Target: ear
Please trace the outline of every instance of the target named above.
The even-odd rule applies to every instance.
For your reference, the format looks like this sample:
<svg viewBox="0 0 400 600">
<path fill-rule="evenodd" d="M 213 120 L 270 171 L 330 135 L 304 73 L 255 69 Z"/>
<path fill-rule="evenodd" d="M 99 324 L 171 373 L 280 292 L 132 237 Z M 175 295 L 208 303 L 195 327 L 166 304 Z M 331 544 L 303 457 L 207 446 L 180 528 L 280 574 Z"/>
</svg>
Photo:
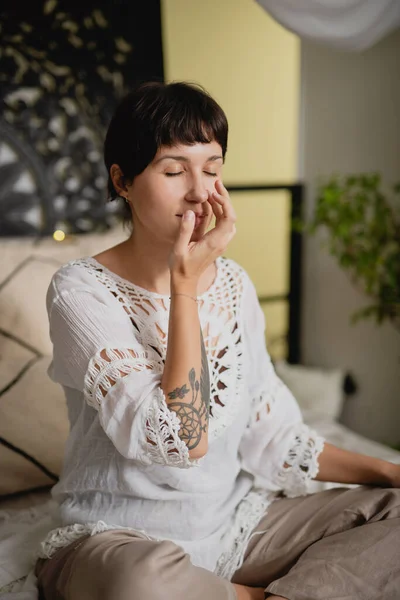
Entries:
<svg viewBox="0 0 400 600">
<path fill-rule="evenodd" d="M 112 180 L 114 188 L 119 195 L 126 198 L 128 191 L 125 178 L 118 164 L 113 164 L 110 169 L 110 176 Z"/>
</svg>

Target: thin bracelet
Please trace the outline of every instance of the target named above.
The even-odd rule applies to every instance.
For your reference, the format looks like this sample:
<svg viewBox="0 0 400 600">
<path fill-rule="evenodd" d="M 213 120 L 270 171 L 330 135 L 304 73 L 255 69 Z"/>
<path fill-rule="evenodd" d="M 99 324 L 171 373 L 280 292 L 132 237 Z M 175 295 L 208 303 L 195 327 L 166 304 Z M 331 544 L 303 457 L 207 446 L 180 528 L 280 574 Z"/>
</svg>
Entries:
<svg viewBox="0 0 400 600">
<path fill-rule="evenodd" d="M 195 301 L 197 303 L 200 301 L 196 298 L 187 294 L 181 293 L 175 293 L 171 296 L 170 297 L 171 300 L 172 296 L 177 296 L 179 295 L 188 297 Z"/>
</svg>

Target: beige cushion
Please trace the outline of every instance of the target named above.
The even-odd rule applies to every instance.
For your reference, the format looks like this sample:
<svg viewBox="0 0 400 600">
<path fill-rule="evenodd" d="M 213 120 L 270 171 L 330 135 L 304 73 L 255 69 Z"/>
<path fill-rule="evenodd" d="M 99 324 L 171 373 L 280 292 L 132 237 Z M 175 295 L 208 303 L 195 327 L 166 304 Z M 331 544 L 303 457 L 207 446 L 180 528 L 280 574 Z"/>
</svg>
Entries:
<svg viewBox="0 0 400 600">
<path fill-rule="evenodd" d="M 38 260 L 34 257 L 30 260 L 25 262 L 13 275 L 0 292 L 0 329 L 21 340 L 26 344 L 33 347 L 40 353 L 50 355 L 52 351 L 48 330 L 48 321 L 45 302 L 46 292 L 52 277 L 59 265 Z"/>
<path fill-rule="evenodd" d="M 5 495 L 54 483 L 61 470 L 64 446 L 68 433 L 68 419 L 63 389 L 51 381 L 46 372 L 51 359 L 47 357 L 41 358 L 33 357 L 20 371 L 19 375 L 1 395 L 0 436 L 4 442 L 0 445 L 0 495 Z M 14 362 L 22 366 L 22 360 Z"/>
<path fill-rule="evenodd" d="M 0 393 L 4 391 L 5 387 L 12 384 L 12 382 L 18 375 L 21 371 L 35 355 L 33 352 L 10 338 L 4 336 L 4 334 L 0 334 Z M 1 410 L 1 403 L 0 405 L 0 412 Z"/>
<path fill-rule="evenodd" d="M 48 354 L 52 352 L 48 332 L 48 325 L 45 302 L 46 294 L 52 276 L 59 267 L 72 259 L 84 256 L 91 256 L 115 245 L 127 237 L 122 228 L 122 226 L 103 234 L 89 234 L 78 236 L 72 236 L 63 242 L 56 242 L 52 238 L 44 239 L 35 243 L 29 239 L 21 238 L 17 240 L 5 238 L 0 240 L 0 255 L 2 259 L 0 265 L 0 329 L 34 347 L 43 354 Z"/>
<path fill-rule="evenodd" d="M 49 337 L 45 299 L 50 280 L 57 269 L 70 260 L 84 256 L 92 256 L 126 239 L 129 234 L 120 227 L 103 234 L 89 234 L 69 237 L 63 242 L 56 242 L 51 238 L 38 241 L 27 238 L 12 239 L 4 238 L 0 240 L 0 351 L 0 497 L 11 494 L 53 484 L 60 472 L 65 442 L 68 434 L 68 421 L 64 395 L 61 387 L 50 380 L 46 371 L 51 359 L 52 347 Z"/>
</svg>

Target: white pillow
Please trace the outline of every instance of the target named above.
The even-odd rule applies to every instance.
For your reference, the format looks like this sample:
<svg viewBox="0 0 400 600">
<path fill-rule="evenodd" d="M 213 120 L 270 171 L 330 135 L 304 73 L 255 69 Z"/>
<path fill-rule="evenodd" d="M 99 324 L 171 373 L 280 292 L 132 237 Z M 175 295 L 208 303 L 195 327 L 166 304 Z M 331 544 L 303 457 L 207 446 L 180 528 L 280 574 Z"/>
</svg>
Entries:
<svg viewBox="0 0 400 600">
<path fill-rule="evenodd" d="M 305 420 L 315 417 L 322 417 L 330 421 L 338 420 L 341 413 L 345 396 L 343 389 L 345 374 L 341 369 L 324 369 L 299 365 L 291 365 L 284 361 L 279 361 L 275 363 L 275 369 L 277 374 L 295 396 Z"/>
</svg>

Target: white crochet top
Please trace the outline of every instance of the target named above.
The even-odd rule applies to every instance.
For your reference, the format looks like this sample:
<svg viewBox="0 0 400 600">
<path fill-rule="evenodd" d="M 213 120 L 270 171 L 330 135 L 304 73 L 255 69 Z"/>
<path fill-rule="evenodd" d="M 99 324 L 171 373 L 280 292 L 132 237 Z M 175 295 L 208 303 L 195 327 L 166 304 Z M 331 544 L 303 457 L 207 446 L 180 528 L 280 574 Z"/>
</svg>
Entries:
<svg viewBox="0 0 400 600">
<path fill-rule="evenodd" d="M 41 557 L 51 557 L 55 551 L 81 536 L 115 528 L 135 529 L 156 540 L 168 539 L 180 545 L 191 557 L 193 563 L 229 579 L 240 565 L 252 531 L 279 492 L 294 496 L 307 494 L 307 483 L 318 473 L 318 457 L 325 441 L 302 422 L 301 412 L 294 398 L 275 373 L 265 346 L 264 319 L 253 284 L 244 269 L 232 260 L 220 257 L 216 262 L 217 274 L 212 286 L 199 297 L 199 314 L 210 371 L 210 393 L 209 446 L 207 454 L 199 460 L 190 460 L 186 446 L 179 437 L 180 422 L 177 414 L 169 410 L 160 386 L 168 341 L 169 297 L 148 291 L 114 274 L 91 257 L 69 262 L 57 271 L 48 287 L 47 304 L 53 348 L 53 359 L 48 371 L 50 378 L 64 387 L 71 426 L 61 478 L 51 492 L 59 507 L 57 526 L 41 545 Z"/>
</svg>

